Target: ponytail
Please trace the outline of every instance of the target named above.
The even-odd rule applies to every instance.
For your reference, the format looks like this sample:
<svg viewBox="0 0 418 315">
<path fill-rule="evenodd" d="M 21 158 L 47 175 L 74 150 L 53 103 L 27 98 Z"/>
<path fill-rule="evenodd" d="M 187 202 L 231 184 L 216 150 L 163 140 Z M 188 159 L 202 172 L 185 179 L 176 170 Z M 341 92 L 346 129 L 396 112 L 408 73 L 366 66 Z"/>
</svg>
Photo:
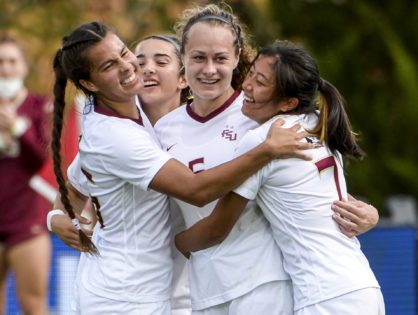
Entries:
<svg viewBox="0 0 418 315">
<path fill-rule="evenodd" d="M 355 135 L 352 130 L 348 117 L 344 108 L 344 102 L 342 96 L 334 86 L 327 81 L 320 78 L 318 86 L 320 112 L 318 125 L 316 127 L 313 131 L 319 133 L 320 139 L 325 141 L 334 155 L 337 150 L 343 155 L 347 155 L 357 159 L 363 159 L 364 153 L 357 143 Z"/>
<path fill-rule="evenodd" d="M 94 255 L 99 255 L 98 250 L 87 235 L 82 231 L 78 221 L 75 216 L 74 210 L 68 197 L 68 191 L 61 167 L 61 137 L 63 125 L 63 117 L 65 106 L 65 91 L 67 83 L 67 77 L 61 65 L 62 53 L 62 49 L 59 48 L 53 61 L 53 67 L 55 74 L 55 81 L 53 90 L 54 96 L 53 124 L 52 137 L 52 141 L 51 145 L 53 154 L 53 166 L 59 188 L 61 199 L 65 209 L 69 215 L 79 232 L 79 236 L 82 248 L 82 250 Z"/>
</svg>

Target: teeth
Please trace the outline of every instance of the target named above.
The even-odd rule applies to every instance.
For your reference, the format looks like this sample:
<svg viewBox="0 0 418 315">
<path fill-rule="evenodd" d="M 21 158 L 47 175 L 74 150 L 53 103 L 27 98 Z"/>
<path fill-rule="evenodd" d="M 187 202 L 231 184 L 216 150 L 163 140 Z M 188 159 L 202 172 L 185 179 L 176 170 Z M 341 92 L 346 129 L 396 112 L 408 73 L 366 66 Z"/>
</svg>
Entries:
<svg viewBox="0 0 418 315">
<path fill-rule="evenodd" d="M 122 80 L 122 84 L 127 84 L 131 82 L 136 78 L 136 74 L 134 72 L 129 78 L 123 81 Z"/>
<path fill-rule="evenodd" d="M 216 82 L 218 81 L 215 79 L 211 80 L 203 79 L 200 81 L 203 83 L 212 84 Z"/>
<path fill-rule="evenodd" d="M 155 81 L 145 81 L 144 84 L 145 87 L 151 86 L 155 86 L 159 84 Z"/>
<path fill-rule="evenodd" d="M 251 98 L 245 95 L 244 94 L 244 99 L 249 102 L 253 102 L 255 101 Z"/>
</svg>

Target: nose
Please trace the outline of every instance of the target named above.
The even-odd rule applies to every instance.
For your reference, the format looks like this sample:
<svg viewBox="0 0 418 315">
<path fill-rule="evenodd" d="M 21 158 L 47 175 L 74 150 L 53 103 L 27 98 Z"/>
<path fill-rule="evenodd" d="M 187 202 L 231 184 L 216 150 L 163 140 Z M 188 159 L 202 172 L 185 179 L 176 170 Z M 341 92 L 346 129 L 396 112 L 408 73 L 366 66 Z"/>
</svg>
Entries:
<svg viewBox="0 0 418 315">
<path fill-rule="evenodd" d="M 216 67 L 215 63 L 211 60 L 209 58 L 205 64 L 203 69 L 203 73 L 206 75 L 214 75 L 212 74 L 216 73 Z"/>
<path fill-rule="evenodd" d="M 128 60 L 121 59 L 120 66 L 120 71 L 123 72 L 129 71 L 132 67 L 131 62 Z"/>
<path fill-rule="evenodd" d="M 150 75 L 155 73 L 155 69 L 149 65 L 145 65 L 142 69 L 143 76 L 144 75 Z"/>
<path fill-rule="evenodd" d="M 249 77 L 247 76 L 242 84 L 242 86 L 243 90 L 248 91 L 249 91 L 253 88 L 252 87 L 250 83 Z"/>
</svg>

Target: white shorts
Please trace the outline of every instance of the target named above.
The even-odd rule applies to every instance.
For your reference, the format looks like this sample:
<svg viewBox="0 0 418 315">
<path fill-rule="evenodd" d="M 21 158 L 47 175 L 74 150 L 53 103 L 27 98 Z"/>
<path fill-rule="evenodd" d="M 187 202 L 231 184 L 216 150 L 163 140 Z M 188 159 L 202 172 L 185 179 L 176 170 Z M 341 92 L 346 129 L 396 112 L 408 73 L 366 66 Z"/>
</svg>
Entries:
<svg viewBox="0 0 418 315">
<path fill-rule="evenodd" d="M 79 285 L 78 290 L 77 297 L 74 297 L 79 300 L 73 302 L 73 310 L 76 311 L 75 314 L 84 315 L 117 315 L 121 314 L 132 315 L 171 315 L 170 300 L 160 302 L 144 303 L 138 303 L 115 300 L 110 299 L 99 296 L 85 289 L 83 285 Z"/>
<path fill-rule="evenodd" d="M 284 281 L 274 281 L 261 285 L 250 292 L 231 301 L 225 303 L 201 310 L 193 310 L 191 315 L 251 315 L 258 314 L 281 315 L 289 315 L 293 314 L 293 301 L 292 284 L 290 280 L 286 280 Z"/>
<path fill-rule="evenodd" d="M 366 289 L 357 290 L 331 299 L 312 305 L 303 308 L 295 311 L 295 315 L 329 315 L 333 314 L 344 315 L 385 315 L 385 309 L 383 296 L 379 288 L 364 288 Z"/>
</svg>

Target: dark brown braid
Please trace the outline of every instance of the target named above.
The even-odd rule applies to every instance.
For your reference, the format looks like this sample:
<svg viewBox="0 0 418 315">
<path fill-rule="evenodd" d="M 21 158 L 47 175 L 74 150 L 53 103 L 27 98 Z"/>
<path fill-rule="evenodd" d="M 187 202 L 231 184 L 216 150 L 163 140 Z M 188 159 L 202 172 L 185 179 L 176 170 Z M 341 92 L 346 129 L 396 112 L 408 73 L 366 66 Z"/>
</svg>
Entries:
<svg viewBox="0 0 418 315">
<path fill-rule="evenodd" d="M 83 90 L 88 95 L 91 93 L 80 84 L 81 79 L 89 79 L 89 75 L 90 65 L 85 55 L 88 48 L 99 42 L 105 36 L 109 29 L 99 22 L 94 22 L 82 25 L 74 30 L 70 35 L 63 38 L 63 47 L 58 50 L 53 61 L 53 68 L 55 73 L 54 96 L 53 126 L 51 147 L 53 152 L 54 171 L 59 188 L 62 202 L 71 219 L 76 219 L 75 214 L 68 196 L 68 191 L 61 167 L 61 137 L 63 125 L 63 117 L 65 106 L 65 92 L 68 78 L 72 81 L 76 87 Z M 98 250 L 87 235 L 80 229 L 78 229 L 82 250 L 94 255 L 99 255 Z"/>
</svg>

